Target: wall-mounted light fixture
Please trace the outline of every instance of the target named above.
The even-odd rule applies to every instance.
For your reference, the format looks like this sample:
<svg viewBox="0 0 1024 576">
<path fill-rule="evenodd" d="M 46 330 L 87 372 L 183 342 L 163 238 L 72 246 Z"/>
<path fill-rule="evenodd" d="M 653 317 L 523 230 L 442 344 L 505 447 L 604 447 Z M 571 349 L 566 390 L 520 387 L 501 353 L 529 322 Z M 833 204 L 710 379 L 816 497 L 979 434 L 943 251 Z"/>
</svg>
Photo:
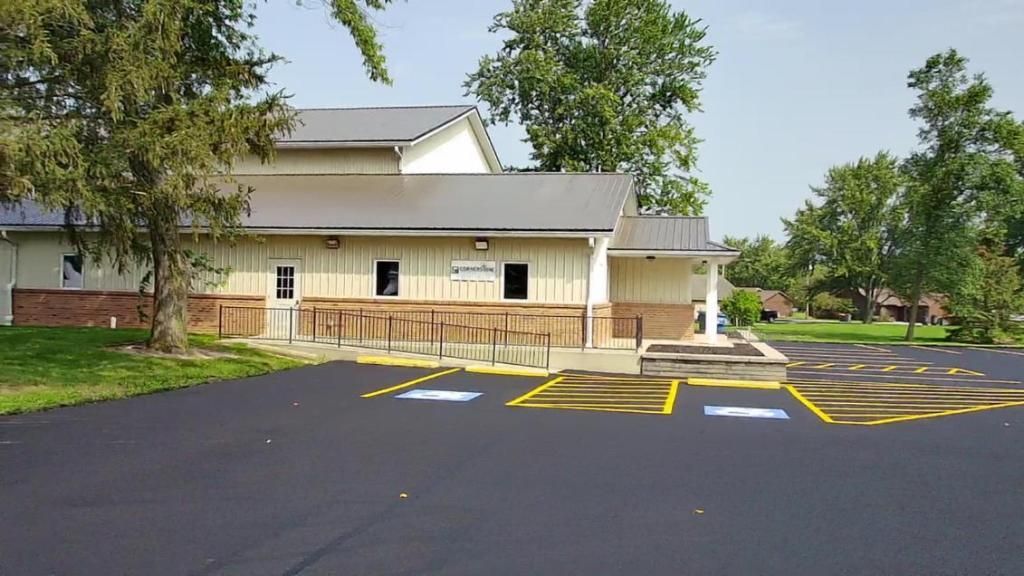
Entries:
<svg viewBox="0 0 1024 576">
<path fill-rule="evenodd" d="M 482 237 L 477 237 L 475 240 L 475 246 L 476 250 L 485 251 L 489 250 L 489 239 Z"/>
<path fill-rule="evenodd" d="M 325 240 L 325 247 L 332 250 L 340 248 L 340 239 L 336 236 L 328 236 Z"/>
<path fill-rule="evenodd" d="M 647 255 L 649 256 L 646 256 L 646 260 L 651 261 L 652 261 L 656 260 L 656 256 L 651 255 Z"/>
</svg>

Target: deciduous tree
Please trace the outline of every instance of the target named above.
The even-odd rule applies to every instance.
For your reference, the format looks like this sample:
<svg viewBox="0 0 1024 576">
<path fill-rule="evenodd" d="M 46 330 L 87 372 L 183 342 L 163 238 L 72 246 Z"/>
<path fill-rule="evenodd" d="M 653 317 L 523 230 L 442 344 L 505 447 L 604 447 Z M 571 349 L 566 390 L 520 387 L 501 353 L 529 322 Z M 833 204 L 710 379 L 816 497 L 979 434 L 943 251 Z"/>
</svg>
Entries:
<svg viewBox="0 0 1024 576">
<path fill-rule="evenodd" d="M 827 287 L 832 292 L 863 293 L 868 304 L 862 311 L 863 322 L 870 324 L 879 292 L 884 287 L 891 260 L 895 252 L 895 234 L 902 220 L 902 207 L 896 202 L 902 185 L 898 160 L 887 153 L 881 152 L 872 158 L 861 158 L 856 162 L 833 167 L 827 173 L 823 187 L 811 187 L 817 203 L 811 200 L 790 220 L 783 220 L 788 236 L 787 248 L 805 262 L 824 266 L 828 270 Z"/>
<path fill-rule="evenodd" d="M 784 248 L 768 235 L 760 235 L 752 238 L 724 236 L 723 243 L 740 251 L 742 256 L 725 267 L 724 275 L 735 286 L 759 288 L 773 290 L 788 290 L 792 281 L 787 255 Z"/>
<path fill-rule="evenodd" d="M 544 171 L 624 171 L 636 175 L 640 202 L 645 210 L 683 214 L 700 214 L 709 188 L 694 176 L 698 140 L 685 115 L 698 111 L 701 86 L 715 53 L 705 40 L 706 28 L 683 11 L 674 11 L 666 0 L 513 0 L 511 9 L 496 16 L 490 30 L 506 36 L 501 49 L 494 56 L 484 56 L 465 84 L 468 92 L 489 105 L 491 122 L 520 121 L 525 127 L 537 166 Z"/>
</svg>

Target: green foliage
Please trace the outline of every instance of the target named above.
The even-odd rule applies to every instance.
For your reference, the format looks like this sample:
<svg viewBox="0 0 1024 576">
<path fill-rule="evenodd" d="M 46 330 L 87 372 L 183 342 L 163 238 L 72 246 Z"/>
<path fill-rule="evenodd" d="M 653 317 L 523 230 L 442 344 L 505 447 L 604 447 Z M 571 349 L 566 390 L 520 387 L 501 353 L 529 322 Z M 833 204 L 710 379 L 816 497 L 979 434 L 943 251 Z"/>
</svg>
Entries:
<svg viewBox="0 0 1024 576">
<path fill-rule="evenodd" d="M 824 186 L 811 188 L 819 202 L 807 201 L 791 220 L 783 220 L 789 239 L 786 246 L 798 267 L 823 267 L 828 275 L 818 282 L 819 288 L 835 291 L 861 292 L 873 303 L 886 282 L 892 259 L 896 251 L 896 235 L 903 218 L 903 210 L 896 200 L 903 184 L 897 159 L 885 152 L 880 152 L 873 158 L 861 158 L 855 163 L 832 167 L 827 173 Z M 871 322 L 871 308 L 866 308 L 864 322 Z"/>
<path fill-rule="evenodd" d="M 741 251 L 741 257 L 726 266 L 724 272 L 725 277 L 735 286 L 748 287 L 776 290 L 788 290 L 792 283 L 793 277 L 785 248 L 766 235 L 759 235 L 752 239 L 726 236 L 723 240 L 726 245 Z"/>
<path fill-rule="evenodd" d="M 491 122 L 522 122 L 539 169 L 547 171 L 622 171 L 636 175 L 640 203 L 646 210 L 682 214 L 700 214 L 708 192 L 707 185 L 691 176 L 696 164 L 698 140 L 683 114 L 698 111 L 701 85 L 716 52 L 705 43 L 706 28 L 683 12 L 674 12 L 665 0 L 596 0 L 585 4 L 580 0 L 513 0 L 511 10 L 497 14 L 490 30 L 505 37 L 502 48 L 493 56 L 484 56 L 465 82 L 466 91 L 489 105 Z"/>
<path fill-rule="evenodd" d="M 836 319 L 852 313 L 855 309 L 850 299 L 840 298 L 828 293 L 819 293 L 813 297 L 811 303 L 812 315 L 816 318 Z"/>
<path fill-rule="evenodd" d="M 734 290 L 730 297 L 722 301 L 721 306 L 722 311 L 726 314 L 732 324 L 742 326 L 751 326 L 760 320 L 760 316 L 762 309 L 762 303 L 759 296 L 755 292 L 742 290 Z"/>
<path fill-rule="evenodd" d="M 294 114 L 281 92 L 265 94 L 268 70 L 281 58 L 262 50 L 252 32 L 255 4 L 246 0 L 5 0 L 0 10 L 0 202 L 13 203 L 27 197 L 66 214 L 70 237 L 77 249 L 99 261 L 107 258 L 123 270 L 134 264 L 152 268 L 155 299 L 151 346 L 166 350 L 184 349 L 187 293 L 192 274 L 190 258 L 178 230 L 185 221 L 215 238 L 238 234 L 241 215 L 247 209 L 251 188 L 233 183 L 230 173 L 233 162 L 248 153 L 267 161 L 273 154 L 273 137 L 291 128 Z M 352 34 L 371 79 L 389 82 L 380 48 L 366 11 L 382 9 L 389 0 L 329 0 L 325 6 Z M 80 234 L 79 223 L 96 233 Z"/>
<path fill-rule="evenodd" d="M 1015 343 L 1024 331 L 1021 322 L 1012 319 L 1024 313 L 1024 291 L 1021 284 L 1020 273 L 1014 258 L 996 254 L 982 249 L 968 270 L 967 279 L 950 295 L 949 310 L 959 321 L 959 326 L 950 331 L 951 340 L 978 343 Z"/>
<path fill-rule="evenodd" d="M 954 293 L 967 282 L 979 242 L 990 243 L 1004 238 L 1006 216 L 1002 209 L 1020 206 L 1024 191 L 1013 147 L 1020 144 L 1019 127 L 1010 116 L 989 106 L 993 91 L 984 76 L 967 74 L 967 60 L 953 50 L 930 57 L 923 67 L 910 73 L 908 86 L 918 92 L 917 102 L 910 110 L 910 116 L 921 123 L 918 135 L 922 149 L 912 154 L 904 163 L 903 171 L 908 181 L 900 200 L 908 215 L 897 233 L 898 250 L 890 278 L 892 288 L 915 304 L 923 293 Z M 909 323 L 906 339 L 913 340 L 915 324 Z"/>
</svg>

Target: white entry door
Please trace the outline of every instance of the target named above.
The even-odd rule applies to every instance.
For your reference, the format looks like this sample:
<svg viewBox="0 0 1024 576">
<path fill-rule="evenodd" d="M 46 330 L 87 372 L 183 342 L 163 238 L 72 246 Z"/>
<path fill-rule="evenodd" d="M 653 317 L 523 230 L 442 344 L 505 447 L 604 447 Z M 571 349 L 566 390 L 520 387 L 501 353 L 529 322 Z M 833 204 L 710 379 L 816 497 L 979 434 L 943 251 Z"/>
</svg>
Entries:
<svg viewBox="0 0 1024 576">
<path fill-rule="evenodd" d="M 267 330 L 269 338 L 290 339 L 296 334 L 298 324 L 300 319 L 295 311 L 299 306 L 301 298 L 301 261 L 294 259 L 270 259 L 269 264 L 269 271 L 267 305 Z"/>
</svg>

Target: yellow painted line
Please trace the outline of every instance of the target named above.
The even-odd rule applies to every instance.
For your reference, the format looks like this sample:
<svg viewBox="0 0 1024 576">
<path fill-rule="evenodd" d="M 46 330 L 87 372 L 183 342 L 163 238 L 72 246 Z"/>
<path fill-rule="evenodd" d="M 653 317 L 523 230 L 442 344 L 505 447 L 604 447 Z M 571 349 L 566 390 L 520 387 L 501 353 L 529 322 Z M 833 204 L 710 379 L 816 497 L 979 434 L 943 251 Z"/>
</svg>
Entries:
<svg viewBox="0 0 1024 576">
<path fill-rule="evenodd" d="M 913 372 L 918 374 L 926 372 L 928 368 L 926 367 L 922 367 L 915 369 Z"/>
<path fill-rule="evenodd" d="M 875 425 L 914 420 L 947 416 L 967 413 L 978 412 L 986 410 L 1024 405 L 1024 402 L 1013 402 L 1008 403 L 953 410 L 930 414 L 915 415 L 902 417 L 897 417 L 874 421 L 866 424 L 869 425 Z"/>
<path fill-rule="evenodd" d="M 903 380 L 903 379 L 922 380 L 937 382 L 963 382 L 964 378 L 951 378 L 939 376 L 915 376 L 906 374 L 890 373 L 885 377 Z M 971 383 L 1010 384 L 1022 384 L 1022 381 L 1010 380 L 971 378 Z M 876 379 L 880 377 L 870 373 L 864 373 L 856 374 L 847 372 L 842 376 L 845 378 L 863 378 Z M 788 380 L 792 383 L 808 382 L 825 383 L 832 382 L 832 380 Z"/>
<path fill-rule="evenodd" d="M 894 370 L 898 368 L 898 366 L 887 366 L 880 371 L 885 372 L 889 372 Z"/>
<path fill-rule="evenodd" d="M 904 358 L 894 354 L 887 355 L 879 354 L 867 354 L 863 353 L 851 354 L 808 353 L 804 353 L 790 352 L 792 353 L 782 352 L 788 358 L 793 359 L 828 360 L 832 359 L 839 360 L 864 360 L 882 362 L 891 361 L 894 359 Z"/>
<path fill-rule="evenodd" d="M 947 371 L 947 375 L 964 374 L 974 376 L 985 376 L 985 374 L 978 372 L 961 368 L 952 368 Z"/>
<path fill-rule="evenodd" d="M 905 407 L 886 408 L 872 407 L 869 409 L 862 409 L 853 407 L 849 408 L 834 408 L 830 409 L 822 407 L 822 409 L 831 414 L 841 413 L 838 416 L 850 416 L 846 413 L 865 414 L 888 413 L 896 412 L 899 413 L 931 413 L 945 410 L 938 410 L 930 408 L 920 407 L 909 408 Z M 954 409 L 978 407 L 988 405 L 972 404 L 964 405 L 962 404 Z"/>
<path fill-rule="evenodd" d="M 1012 401 L 1017 399 L 1024 400 L 1024 396 L 1001 394 L 967 394 L 960 392 L 953 392 L 948 394 L 927 392 L 905 391 L 877 392 L 850 390 L 831 392 L 826 392 L 811 390 L 798 386 L 802 393 L 809 398 L 836 399 L 840 398 L 859 399 L 874 398 L 886 400 L 894 399 L 942 399 L 962 401 L 996 399 L 1006 399 L 1006 401 Z"/>
<path fill-rule="evenodd" d="M 584 379 L 573 377 L 566 377 L 564 381 L 567 383 L 592 384 L 599 385 L 612 385 L 635 384 L 662 385 L 667 385 L 672 382 L 669 380 L 638 379 Z"/>
<path fill-rule="evenodd" d="M 389 366 L 407 367 L 428 368 L 437 368 L 441 365 L 436 361 L 385 356 L 358 356 L 356 360 L 358 364 L 367 364 Z"/>
<path fill-rule="evenodd" d="M 947 408 L 980 405 L 978 402 L 954 402 L 950 401 L 934 400 L 918 402 L 907 402 L 899 400 L 885 402 L 835 402 L 829 401 L 815 402 L 819 407 L 850 406 L 896 406 L 916 408 Z M 878 398 L 870 398 L 867 400 L 881 400 Z"/>
<path fill-rule="evenodd" d="M 581 405 L 560 405 L 538 404 L 531 403 L 527 404 L 518 404 L 515 406 L 531 408 L 560 409 L 582 410 L 608 412 L 643 414 L 651 414 L 660 415 L 665 413 L 660 410 L 661 406 L 652 406 L 650 410 L 643 410 L 638 407 L 626 408 L 604 407 L 597 407 Z"/>
<path fill-rule="evenodd" d="M 700 386 L 719 387 L 736 388 L 755 389 L 776 390 L 781 388 L 780 382 L 766 381 L 734 380 L 699 378 L 687 378 L 687 384 L 691 386 Z"/>
<path fill-rule="evenodd" d="M 831 417 L 825 413 L 801 394 L 794 386 L 788 385 L 784 387 L 800 402 L 823 421 L 827 423 L 833 423 Z"/>
<path fill-rule="evenodd" d="M 893 354 L 890 350 L 878 347 L 867 345 L 859 344 L 855 344 L 857 347 L 875 351 L 884 353 L 889 354 Z"/>
<path fill-rule="evenodd" d="M 823 369 L 830 368 L 836 365 L 834 364 L 836 363 L 825 363 L 813 367 L 813 368 L 818 369 Z"/>
<path fill-rule="evenodd" d="M 1013 351 L 1005 350 L 1001 350 L 989 348 L 982 348 L 972 347 L 969 349 L 973 350 L 989 352 L 1005 354 L 1019 356 L 1024 356 L 1024 352 Z"/>
<path fill-rule="evenodd" d="M 565 388 L 593 389 L 600 390 L 664 390 L 670 385 L 668 381 L 663 384 L 654 385 L 650 384 L 639 384 L 635 385 L 623 384 L 567 384 L 564 382 L 558 382 L 558 387 Z"/>
<path fill-rule="evenodd" d="M 848 394 L 852 393 L 875 394 L 926 394 L 930 393 L 963 395 L 968 396 L 975 395 L 991 395 L 1022 396 L 1019 391 L 1013 390 L 957 387 L 949 387 L 937 386 L 933 388 L 909 388 L 897 386 L 862 387 L 846 385 L 832 386 L 813 386 L 794 384 L 812 393 L 839 393 Z"/>
<path fill-rule="evenodd" d="M 849 367 L 848 370 L 858 370 L 866 367 L 868 365 L 862 364 L 857 364 Z"/>
<path fill-rule="evenodd" d="M 930 347 L 922 346 L 912 345 L 908 347 L 921 350 L 930 351 L 940 352 L 949 354 L 960 355 L 963 353 L 958 351 L 953 350 L 945 349 L 935 346 Z"/>
<path fill-rule="evenodd" d="M 998 388 L 978 386 L 955 385 L 889 381 L 883 382 L 841 381 L 822 381 L 792 380 L 786 383 L 816 388 L 840 388 L 838 387 L 865 389 L 928 389 L 943 390 L 986 391 L 990 390 L 1011 393 L 1024 394 L 1024 390 L 1017 388 Z M 958 383 L 964 380 L 953 380 Z"/>
<path fill-rule="evenodd" d="M 545 377 L 549 375 L 549 371 L 535 368 L 508 368 L 484 365 L 472 365 L 465 368 L 466 372 L 482 374 L 533 377 Z"/>
<path fill-rule="evenodd" d="M 665 402 L 663 409 L 663 414 L 670 414 L 673 412 L 679 386 L 679 382 L 677 379 L 676 381 L 672 381 L 671 388 L 669 395 Z"/>
<path fill-rule="evenodd" d="M 786 367 L 787 368 L 797 367 L 808 363 L 805 361 L 798 361 L 796 362 L 792 362 L 787 364 Z"/>
<path fill-rule="evenodd" d="M 538 394 L 561 381 L 563 377 L 557 377 L 530 391 L 523 395 L 507 403 L 506 406 L 513 406 Z"/>
<path fill-rule="evenodd" d="M 415 385 L 419 383 L 457 372 L 461 370 L 460 368 L 453 368 L 421 377 L 404 383 L 393 386 L 368 393 L 362 395 L 361 398 L 369 398 L 385 394 Z"/>
<path fill-rule="evenodd" d="M 640 375 L 632 376 L 627 375 L 609 376 L 590 374 L 585 374 L 570 372 L 560 372 L 560 375 L 570 379 L 579 379 L 601 381 L 614 381 L 618 380 L 629 381 L 647 381 L 668 383 L 672 381 L 670 378 L 660 378 Z"/>
<path fill-rule="evenodd" d="M 639 401 L 655 399 L 665 399 L 670 391 L 666 390 L 658 393 L 634 394 L 608 393 L 587 392 L 589 393 L 566 392 L 562 392 L 547 390 L 540 395 L 545 398 L 561 397 L 559 398 L 592 398 L 596 400 L 631 401 L 635 400 Z"/>
</svg>

